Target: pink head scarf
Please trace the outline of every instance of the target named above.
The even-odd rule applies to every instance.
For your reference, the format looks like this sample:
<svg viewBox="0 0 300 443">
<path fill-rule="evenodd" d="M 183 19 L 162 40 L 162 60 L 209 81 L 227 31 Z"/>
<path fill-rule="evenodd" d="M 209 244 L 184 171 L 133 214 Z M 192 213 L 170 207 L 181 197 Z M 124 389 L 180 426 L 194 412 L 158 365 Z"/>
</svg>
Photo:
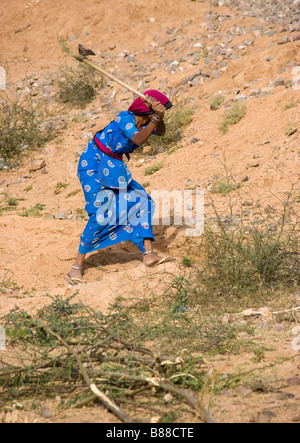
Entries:
<svg viewBox="0 0 300 443">
<path fill-rule="evenodd" d="M 132 104 L 129 108 L 128 110 L 133 113 L 139 115 L 149 114 L 153 114 L 153 111 L 149 108 L 148 108 L 140 97 L 138 97 Z M 160 92 L 156 90 L 149 90 L 143 93 L 146 95 L 150 95 L 148 96 L 152 97 L 158 101 L 168 109 L 172 107 L 172 104 L 166 96 Z"/>
</svg>

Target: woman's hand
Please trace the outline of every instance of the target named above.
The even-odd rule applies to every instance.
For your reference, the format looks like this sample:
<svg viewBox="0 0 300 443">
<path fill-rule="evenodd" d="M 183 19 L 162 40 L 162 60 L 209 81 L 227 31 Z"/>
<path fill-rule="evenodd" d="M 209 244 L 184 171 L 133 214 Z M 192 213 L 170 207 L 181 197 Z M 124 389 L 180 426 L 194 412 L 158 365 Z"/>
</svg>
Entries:
<svg viewBox="0 0 300 443">
<path fill-rule="evenodd" d="M 164 105 L 163 105 L 158 101 L 152 97 L 148 95 L 145 96 L 147 100 L 145 103 L 150 109 L 152 109 L 157 116 L 163 119 L 164 118 L 165 110 L 166 110 Z"/>
</svg>

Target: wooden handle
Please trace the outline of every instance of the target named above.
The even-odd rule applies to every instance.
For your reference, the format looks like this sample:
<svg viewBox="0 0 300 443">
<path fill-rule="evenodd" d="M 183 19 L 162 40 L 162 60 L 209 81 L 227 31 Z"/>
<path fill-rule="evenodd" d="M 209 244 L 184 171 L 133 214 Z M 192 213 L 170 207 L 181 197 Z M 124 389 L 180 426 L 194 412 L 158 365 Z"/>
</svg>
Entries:
<svg viewBox="0 0 300 443">
<path fill-rule="evenodd" d="M 133 88 L 117 78 L 111 74 L 102 69 L 85 59 L 83 59 L 82 62 L 83 63 L 92 68 L 96 70 L 107 77 L 114 81 L 141 98 L 143 101 L 147 101 L 147 100 L 146 96 Z"/>
</svg>

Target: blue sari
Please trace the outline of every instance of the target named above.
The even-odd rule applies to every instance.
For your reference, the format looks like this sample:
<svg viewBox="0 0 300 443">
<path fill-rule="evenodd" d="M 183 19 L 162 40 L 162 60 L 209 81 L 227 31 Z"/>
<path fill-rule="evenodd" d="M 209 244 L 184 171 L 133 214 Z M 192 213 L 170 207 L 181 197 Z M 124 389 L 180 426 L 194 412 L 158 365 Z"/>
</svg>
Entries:
<svg viewBox="0 0 300 443">
<path fill-rule="evenodd" d="M 82 154 L 79 160 L 78 169 L 78 174 L 84 193 L 89 220 L 80 239 L 79 253 L 86 254 L 116 244 L 131 241 L 135 244 L 144 252 L 144 238 L 154 240 L 152 229 L 152 219 L 155 208 L 154 202 L 141 185 L 132 179 L 130 171 L 122 160 L 111 157 L 100 150 L 93 139 Z M 134 113 L 127 111 L 119 113 L 117 118 L 104 129 L 96 134 L 97 139 L 114 154 L 125 154 L 131 152 L 138 147 L 131 140 L 133 135 L 140 131 L 136 126 Z"/>
</svg>

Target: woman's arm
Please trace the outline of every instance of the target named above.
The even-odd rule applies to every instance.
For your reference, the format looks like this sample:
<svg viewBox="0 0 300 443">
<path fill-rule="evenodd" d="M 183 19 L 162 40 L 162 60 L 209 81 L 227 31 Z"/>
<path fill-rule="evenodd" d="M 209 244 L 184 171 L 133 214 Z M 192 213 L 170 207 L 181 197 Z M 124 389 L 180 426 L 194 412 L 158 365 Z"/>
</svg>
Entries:
<svg viewBox="0 0 300 443">
<path fill-rule="evenodd" d="M 139 132 L 134 135 L 131 140 L 133 143 L 139 146 L 143 145 L 146 142 L 158 125 L 151 121 L 150 121 L 146 127 L 145 127 Z"/>
</svg>

